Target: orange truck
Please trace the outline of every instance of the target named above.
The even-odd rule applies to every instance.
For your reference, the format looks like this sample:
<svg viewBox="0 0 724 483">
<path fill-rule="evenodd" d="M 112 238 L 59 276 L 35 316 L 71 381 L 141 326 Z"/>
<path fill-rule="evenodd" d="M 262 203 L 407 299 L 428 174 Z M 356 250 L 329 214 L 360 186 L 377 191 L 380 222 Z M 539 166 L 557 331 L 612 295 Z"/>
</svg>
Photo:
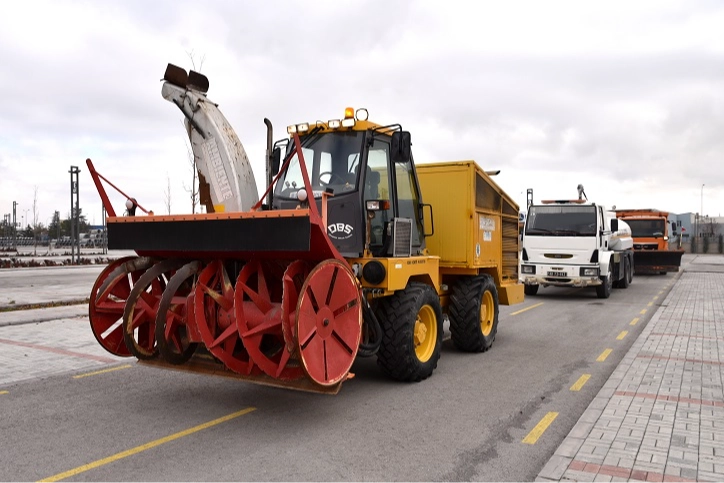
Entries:
<svg viewBox="0 0 724 483">
<path fill-rule="evenodd" d="M 669 213 L 655 209 L 624 209 L 615 211 L 617 218 L 624 220 L 631 228 L 634 245 L 634 263 L 635 273 L 657 273 L 664 274 L 668 272 L 678 272 L 684 250 L 676 247 L 675 239 L 672 235 L 668 218 Z"/>
</svg>

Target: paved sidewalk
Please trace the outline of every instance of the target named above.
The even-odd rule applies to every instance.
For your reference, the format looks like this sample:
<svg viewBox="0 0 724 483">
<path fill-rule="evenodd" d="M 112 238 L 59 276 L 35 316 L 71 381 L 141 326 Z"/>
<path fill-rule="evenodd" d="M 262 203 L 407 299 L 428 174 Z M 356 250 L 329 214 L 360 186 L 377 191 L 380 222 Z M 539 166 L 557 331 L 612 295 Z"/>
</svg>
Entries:
<svg viewBox="0 0 724 483">
<path fill-rule="evenodd" d="M 724 481 L 724 295 L 724 255 L 702 255 L 696 257 L 683 268 L 670 292 L 632 347 L 566 438 L 539 474 L 536 481 Z"/>
</svg>

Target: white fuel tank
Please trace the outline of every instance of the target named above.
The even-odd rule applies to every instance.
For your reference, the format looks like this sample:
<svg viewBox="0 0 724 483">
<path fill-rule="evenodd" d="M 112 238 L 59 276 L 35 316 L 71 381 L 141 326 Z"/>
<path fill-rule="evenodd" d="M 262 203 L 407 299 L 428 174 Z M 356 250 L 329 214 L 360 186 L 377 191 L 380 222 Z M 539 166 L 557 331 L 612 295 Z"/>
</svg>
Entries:
<svg viewBox="0 0 724 483">
<path fill-rule="evenodd" d="M 609 247 L 614 250 L 622 250 L 631 249 L 633 246 L 633 240 L 630 227 L 624 220 L 618 219 L 618 231 L 612 233 L 609 243 Z"/>
<path fill-rule="evenodd" d="M 210 195 L 216 212 L 230 212 L 249 211 L 259 198 L 254 174 L 242 144 L 231 126 L 215 104 L 207 98 L 205 94 L 190 88 L 180 87 L 165 81 L 162 88 L 162 97 L 173 103 L 184 113 L 185 121 L 197 167 L 210 186 Z"/>
</svg>

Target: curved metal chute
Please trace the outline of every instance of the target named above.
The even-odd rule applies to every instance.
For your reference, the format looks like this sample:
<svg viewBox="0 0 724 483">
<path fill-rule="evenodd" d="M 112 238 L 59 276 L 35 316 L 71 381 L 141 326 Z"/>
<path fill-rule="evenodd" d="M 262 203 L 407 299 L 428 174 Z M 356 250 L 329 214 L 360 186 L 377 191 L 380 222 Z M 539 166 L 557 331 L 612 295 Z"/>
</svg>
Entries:
<svg viewBox="0 0 724 483">
<path fill-rule="evenodd" d="M 183 113 L 197 167 L 200 173 L 210 185 L 210 194 L 215 212 L 228 212 L 249 211 L 259 198 L 254 174 L 243 146 L 235 132 L 216 104 L 206 98 L 205 91 L 208 87 L 208 81 L 203 75 L 193 72 L 186 77 L 180 74 L 181 69 L 173 66 L 177 76 L 166 76 L 162 89 L 162 97 L 175 104 Z"/>
</svg>

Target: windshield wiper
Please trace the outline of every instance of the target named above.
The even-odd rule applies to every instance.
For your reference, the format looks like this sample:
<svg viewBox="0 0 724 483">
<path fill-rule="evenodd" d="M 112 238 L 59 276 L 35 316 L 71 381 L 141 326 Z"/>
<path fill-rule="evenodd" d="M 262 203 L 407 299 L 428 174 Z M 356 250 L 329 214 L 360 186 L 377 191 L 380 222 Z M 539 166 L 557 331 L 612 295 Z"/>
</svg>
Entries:
<svg viewBox="0 0 724 483">
<path fill-rule="evenodd" d="M 542 228 L 530 228 L 524 233 L 529 234 L 551 234 L 554 233 L 550 230 Z"/>
</svg>

